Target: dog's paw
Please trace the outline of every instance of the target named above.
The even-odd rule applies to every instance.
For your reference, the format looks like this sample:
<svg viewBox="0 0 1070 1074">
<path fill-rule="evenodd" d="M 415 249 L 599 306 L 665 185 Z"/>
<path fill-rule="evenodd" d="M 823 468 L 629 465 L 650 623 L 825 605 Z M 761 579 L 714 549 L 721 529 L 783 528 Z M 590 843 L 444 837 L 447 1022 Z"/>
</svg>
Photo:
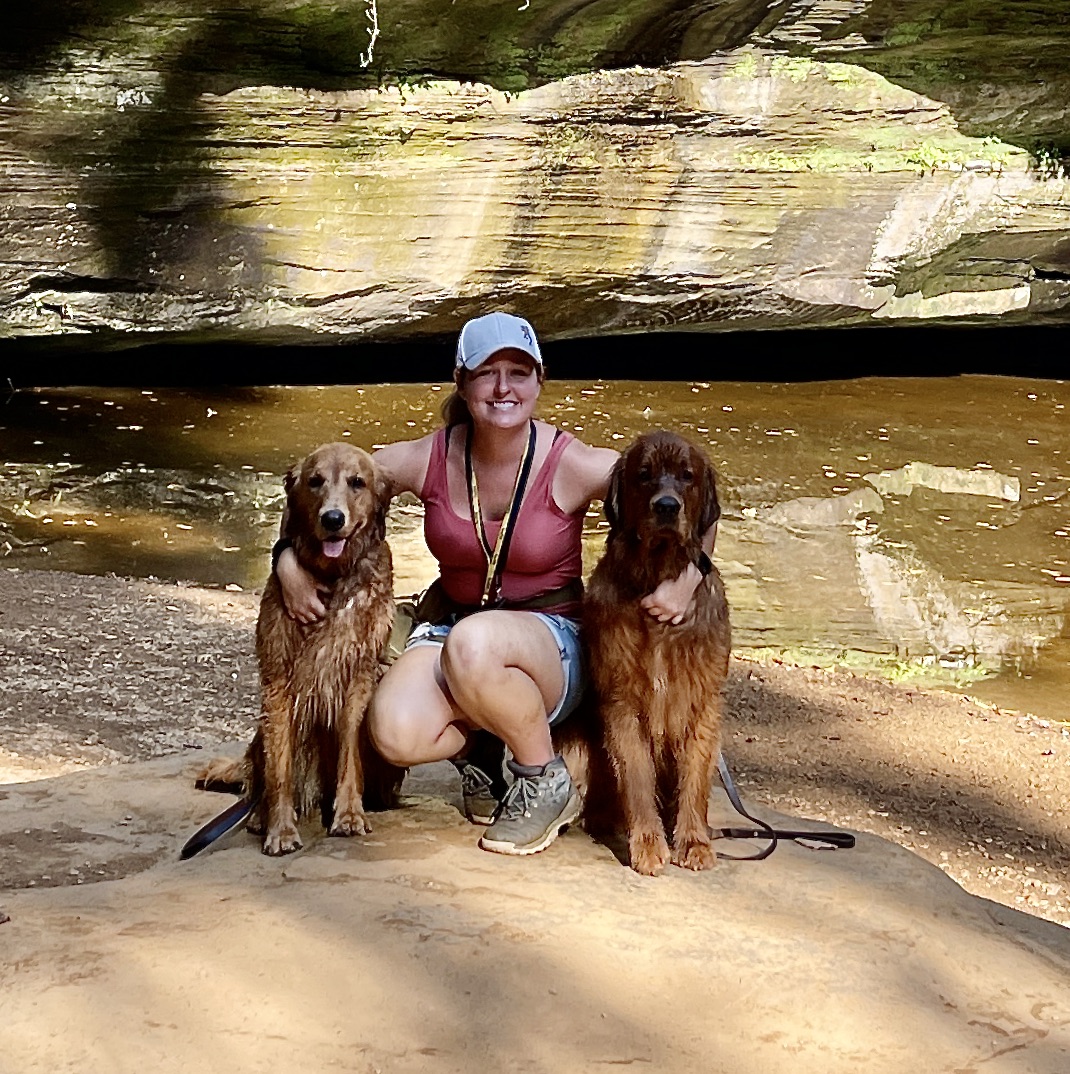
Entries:
<svg viewBox="0 0 1070 1074">
<path fill-rule="evenodd" d="M 632 835 L 629 839 L 629 850 L 631 867 L 640 874 L 650 876 L 659 876 L 670 859 L 669 847 L 663 835 L 659 833 Z"/>
<path fill-rule="evenodd" d="M 329 836 L 349 837 L 370 834 L 372 829 L 363 813 L 356 809 L 347 809 L 336 813 L 329 831 Z"/>
<path fill-rule="evenodd" d="M 249 777 L 249 767 L 245 757 L 235 759 L 227 758 L 216 758 L 201 768 L 195 775 L 195 788 L 201 790 L 236 793 L 244 793 Z"/>
<path fill-rule="evenodd" d="M 680 867 L 694 871 L 702 871 L 712 868 L 716 863 L 716 854 L 711 845 L 707 842 L 695 840 L 696 841 L 687 841 L 673 851 L 671 862 Z"/>
<path fill-rule="evenodd" d="M 262 848 L 263 853 L 272 856 L 281 856 L 301 849 L 303 844 L 294 825 L 280 825 L 275 828 L 270 829 L 265 836 Z"/>
</svg>

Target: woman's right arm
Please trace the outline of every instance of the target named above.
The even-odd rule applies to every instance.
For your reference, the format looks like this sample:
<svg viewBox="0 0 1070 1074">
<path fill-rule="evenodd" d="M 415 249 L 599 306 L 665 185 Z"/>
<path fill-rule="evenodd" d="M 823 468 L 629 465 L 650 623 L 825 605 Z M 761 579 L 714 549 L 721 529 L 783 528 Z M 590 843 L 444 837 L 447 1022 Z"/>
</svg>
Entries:
<svg viewBox="0 0 1070 1074">
<path fill-rule="evenodd" d="M 391 498 L 406 492 L 419 496 L 422 491 L 430 458 L 434 433 L 416 440 L 399 442 L 382 446 L 372 454 L 380 473 L 386 478 Z"/>
<path fill-rule="evenodd" d="M 285 609 L 290 617 L 303 624 L 308 624 L 319 620 L 327 613 L 323 600 L 327 590 L 319 585 L 314 577 L 301 566 L 292 547 L 285 547 L 280 554 L 275 569 L 275 573 L 280 585 Z"/>
<path fill-rule="evenodd" d="M 308 571 L 301 566 L 292 547 L 287 547 L 280 553 L 275 570 L 282 592 L 284 606 L 288 615 L 300 623 L 306 624 L 318 621 L 327 613 L 323 599 L 327 592 Z M 386 480 L 389 499 L 407 491 L 419 495 L 423 485 L 431 450 L 431 435 L 417 440 L 386 445 L 373 453 L 373 459 Z M 282 523 L 282 536 L 286 536 L 286 515 L 285 511 Z"/>
</svg>

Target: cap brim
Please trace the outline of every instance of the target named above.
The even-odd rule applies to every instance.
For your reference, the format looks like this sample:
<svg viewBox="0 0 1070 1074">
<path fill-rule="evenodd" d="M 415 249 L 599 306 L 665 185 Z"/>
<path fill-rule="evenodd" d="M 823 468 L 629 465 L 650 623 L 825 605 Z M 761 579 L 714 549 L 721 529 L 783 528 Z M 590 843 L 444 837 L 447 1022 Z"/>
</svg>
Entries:
<svg viewBox="0 0 1070 1074">
<path fill-rule="evenodd" d="M 542 368 L 543 363 L 541 356 L 524 346 L 520 346 L 515 343 L 501 343 L 484 349 L 473 355 L 468 355 L 465 359 L 457 358 L 457 368 L 465 368 L 471 371 L 479 367 L 495 355 L 503 351 L 513 351 L 522 353 L 529 357 L 537 367 Z"/>
</svg>

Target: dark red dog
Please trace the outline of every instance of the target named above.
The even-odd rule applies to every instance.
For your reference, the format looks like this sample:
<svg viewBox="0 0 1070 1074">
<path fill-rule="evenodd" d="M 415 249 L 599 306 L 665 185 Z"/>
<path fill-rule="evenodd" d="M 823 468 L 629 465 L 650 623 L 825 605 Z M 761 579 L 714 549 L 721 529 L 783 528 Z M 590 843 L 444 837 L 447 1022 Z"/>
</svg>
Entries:
<svg viewBox="0 0 1070 1074">
<path fill-rule="evenodd" d="M 679 625 L 658 623 L 638 603 L 664 580 L 675 578 L 700 557 L 702 536 L 720 516 L 713 469 L 703 452 L 676 434 L 656 432 L 640 436 L 623 455 L 613 473 L 605 508 L 610 527 L 605 553 L 592 574 L 584 603 L 584 627 L 602 742 L 609 756 L 627 832 L 631 866 L 639 873 L 657 876 L 668 862 L 693 870 L 707 869 L 716 862 L 707 821 L 709 790 L 719 750 L 722 698 L 731 643 L 728 610 L 721 578 L 715 568 L 695 591 L 693 613 Z"/>
</svg>

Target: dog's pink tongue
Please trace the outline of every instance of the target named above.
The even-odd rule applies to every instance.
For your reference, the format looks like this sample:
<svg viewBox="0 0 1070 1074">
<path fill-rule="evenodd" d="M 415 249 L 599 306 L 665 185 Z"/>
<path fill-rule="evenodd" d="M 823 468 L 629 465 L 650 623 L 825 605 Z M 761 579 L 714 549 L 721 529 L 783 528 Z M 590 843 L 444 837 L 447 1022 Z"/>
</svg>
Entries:
<svg viewBox="0 0 1070 1074">
<path fill-rule="evenodd" d="M 322 546 L 324 555 L 329 558 L 336 558 L 340 556 L 344 550 L 345 544 L 344 539 L 323 540 Z"/>
</svg>

